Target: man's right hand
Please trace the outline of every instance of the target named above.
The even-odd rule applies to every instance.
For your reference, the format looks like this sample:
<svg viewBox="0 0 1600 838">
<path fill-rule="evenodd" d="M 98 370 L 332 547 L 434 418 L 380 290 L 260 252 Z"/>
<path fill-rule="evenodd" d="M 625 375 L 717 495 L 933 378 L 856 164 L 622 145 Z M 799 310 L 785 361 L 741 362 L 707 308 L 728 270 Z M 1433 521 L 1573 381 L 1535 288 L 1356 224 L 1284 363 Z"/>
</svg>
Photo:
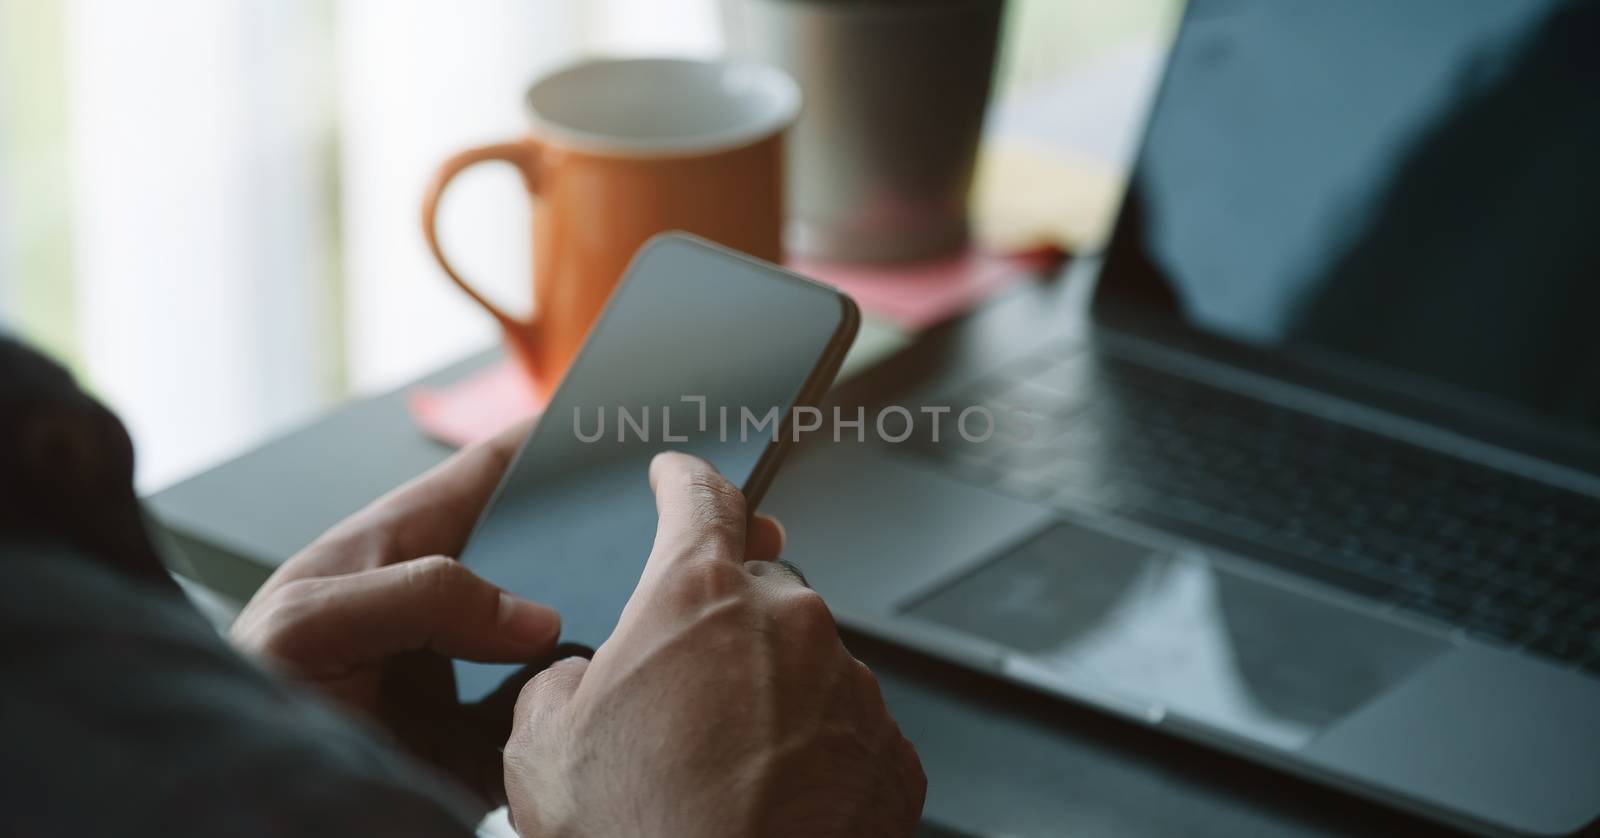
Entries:
<svg viewBox="0 0 1600 838">
<path fill-rule="evenodd" d="M 741 493 L 705 462 L 683 454 L 662 454 L 649 469 L 659 515 L 657 536 L 642 577 L 612 636 L 592 658 L 561 661 L 526 684 L 516 708 L 515 728 L 505 750 L 506 788 L 514 826 L 524 835 L 801 836 L 910 836 L 919 820 L 926 785 L 919 759 L 886 709 L 873 674 L 844 649 L 824 600 L 775 559 L 782 540 L 747 532 L 746 507 Z"/>
</svg>

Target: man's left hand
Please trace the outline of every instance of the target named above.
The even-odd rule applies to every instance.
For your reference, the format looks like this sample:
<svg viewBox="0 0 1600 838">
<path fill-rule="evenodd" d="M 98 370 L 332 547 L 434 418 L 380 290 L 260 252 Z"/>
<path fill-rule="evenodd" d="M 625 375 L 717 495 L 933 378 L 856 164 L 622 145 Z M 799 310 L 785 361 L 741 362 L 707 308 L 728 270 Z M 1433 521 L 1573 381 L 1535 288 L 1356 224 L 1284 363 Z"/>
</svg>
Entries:
<svg viewBox="0 0 1600 838">
<path fill-rule="evenodd" d="M 232 643 L 278 673 L 311 686 L 386 727 L 411 751 L 456 777 L 492 805 L 504 799 L 498 731 L 485 730 L 479 709 L 457 705 L 448 658 L 504 663 L 533 663 L 550 658 L 560 633 L 560 620 L 554 610 L 503 592 L 454 560 L 529 427 L 524 423 L 487 442 L 464 449 L 443 464 L 345 520 L 280 567 L 249 602 L 229 631 Z M 520 683 L 507 685 L 506 723 Z"/>
</svg>

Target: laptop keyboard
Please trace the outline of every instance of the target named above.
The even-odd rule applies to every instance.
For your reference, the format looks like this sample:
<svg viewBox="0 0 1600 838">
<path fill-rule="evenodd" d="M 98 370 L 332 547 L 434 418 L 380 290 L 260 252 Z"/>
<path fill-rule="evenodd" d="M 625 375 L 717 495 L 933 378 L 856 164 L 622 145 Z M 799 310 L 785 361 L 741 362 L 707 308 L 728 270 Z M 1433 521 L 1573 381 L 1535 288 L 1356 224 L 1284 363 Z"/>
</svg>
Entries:
<svg viewBox="0 0 1600 838">
<path fill-rule="evenodd" d="M 1011 364 L 948 401 L 957 411 L 941 417 L 939 443 L 929 443 L 931 428 L 923 428 L 909 449 L 934 459 L 963 479 L 1064 509 L 1115 515 L 1210 543 L 1461 628 L 1495 642 L 1530 650 L 1600 674 L 1600 500 L 1129 362 L 1081 351 L 1057 352 Z M 999 434 L 983 443 L 962 440 L 955 416 L 961 405 L 988 405 L 999 419 Z M 1033 432 L 1025 439 L 1008 424 L 1008 411 L 1020 409 Z M 983 421 L 972 420 L 970 434 L 982 435 Z"/>
</svg>

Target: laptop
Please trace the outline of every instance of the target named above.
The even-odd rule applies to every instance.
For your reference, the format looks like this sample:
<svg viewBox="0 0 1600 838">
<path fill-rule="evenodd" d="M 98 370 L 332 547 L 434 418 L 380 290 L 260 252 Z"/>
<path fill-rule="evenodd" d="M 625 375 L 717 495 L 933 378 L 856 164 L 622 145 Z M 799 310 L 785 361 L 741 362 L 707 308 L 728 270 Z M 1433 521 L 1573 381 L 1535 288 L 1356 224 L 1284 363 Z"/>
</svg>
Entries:
<svg viewBox="0 0 1600 838">
<path fill-rule="evenodd" d="M 1471 830 L 1492 834 L 1570 834 L 1600 817 L 1600 79 L 1600 4 L 1519 0 L 1192 0 L 1183 15 L 1112 238 L 1100 259 L 992 302 L 841 389 L 833 406 L 866 424 L 812 437 L 795 452 L 764 505 L 788 524 L 791 557 L 848 627 Z"/>
</svg>

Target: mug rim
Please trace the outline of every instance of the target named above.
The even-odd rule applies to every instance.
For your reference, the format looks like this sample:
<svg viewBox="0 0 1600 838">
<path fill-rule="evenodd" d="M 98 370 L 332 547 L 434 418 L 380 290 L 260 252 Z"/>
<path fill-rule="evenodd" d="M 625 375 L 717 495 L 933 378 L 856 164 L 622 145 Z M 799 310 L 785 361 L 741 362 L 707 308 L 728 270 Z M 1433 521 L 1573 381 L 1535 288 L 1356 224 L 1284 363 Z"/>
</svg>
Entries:
<svg viewBox="0 0 1600 838">
<path fill-rule="evenodd" d="M 704 59 L 681 57 L 590 57 L 571 62 L 545 74 L 528 86 L 522 99 L 537 138 L 576 150 L 638 157 L 685 156 L 712 154 L 753 144 L 780 133 L 794 124 L 800 114 L 802 95 L 798 82 L 782 69 L 767 63 L 739 58 Z M 625 136 L 586 130 L 554 119 L 540 109 L 536 101 L 541 91 L 574 75 L 600 66 L 685 67 L 733 69 L 753 74 L 775 94 L 776 104 L 771 113 L 734 127 L 685 135 L 655 138 Z"/>
</svg>

